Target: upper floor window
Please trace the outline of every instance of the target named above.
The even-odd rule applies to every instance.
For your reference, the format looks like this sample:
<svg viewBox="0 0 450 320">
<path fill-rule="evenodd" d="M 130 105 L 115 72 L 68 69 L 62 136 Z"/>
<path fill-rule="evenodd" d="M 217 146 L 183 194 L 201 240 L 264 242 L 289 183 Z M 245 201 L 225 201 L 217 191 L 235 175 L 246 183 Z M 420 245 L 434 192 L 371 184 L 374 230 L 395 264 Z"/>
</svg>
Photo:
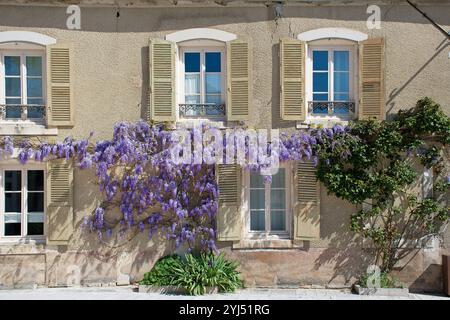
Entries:
<svg viewBox="0 0 450 320">
<path fill-rule="evenodd" d="M 27 170 L 19 168 L 9 168 L 0 171 L 0 179 L 1 183 L 0 188 L 0 219 L 1 223 L 0 230 L 1 230 L 0 237 L 11 237 L 40 236 L 44 235 L 44 209 L 45 205 L 44 170 L 35 169 L 31 170 Z"/>
<path fill-rule="evenodd" d="M 311 81 L 307 81 L 308 90 L 308 114 L 310 118 L 321 117 L 335 117 L 339 119 L 346 120 L 353 118 L 355 111 L 355 102 L 356 98 L 354 65 L 355 61 L 355 55 L 353 47 L 349 46 L 318 46 L 310 45 L 308 52 L 308 58 L 309 68 L 308 77 Z"/>
<path fill-rule="evenodd" d="M 18 121 L 22 120 L 43 123 L 45 112 L 45 90 L 44 71 L 45 69 L 44 52 L 40 50 L 0 50 L 0 120 L 14 121 Z"/>
<path fill-rule="evenodd" d="M 225 70 L 225 60 L 224 47 L 183 47 L 180 51 L 182 66 L 182 71 L 180 79 L 182 93 L 179 106 L 179 114 L 181 118 L 186 117 L 223 117 L 225 114 L 225 89 L 226 85 Z"/>
</svg>

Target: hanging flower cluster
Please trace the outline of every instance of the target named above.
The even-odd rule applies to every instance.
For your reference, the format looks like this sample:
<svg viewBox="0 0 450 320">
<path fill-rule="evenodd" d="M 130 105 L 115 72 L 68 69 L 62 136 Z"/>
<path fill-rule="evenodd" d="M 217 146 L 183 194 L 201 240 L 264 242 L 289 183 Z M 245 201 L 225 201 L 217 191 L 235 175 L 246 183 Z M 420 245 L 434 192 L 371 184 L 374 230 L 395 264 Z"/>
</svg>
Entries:
<svg viewBox="0 0 450 320">
<path fill-rule="evenodd" d="M 163 125 L 150 125 L 143 121 L 135 123 L 121 122 L 115 125 L 112 139 L 91 143 L 92 133 L 89 138 L 77 141 L 69 137 L 58 143 L 36 142 L 24 140 L 17 144 L 18 160 L 25 165 L 29 160 L 48 161 L 56 158 L 73 159 L 77 167 L 81 169 L 94 168 L 104 200 L 94 213 L 86 217 L 83 226 L 91 232 L 96 232 L 99 238 L 111 236 L 114 229 L 122 235 L 129 230 L 147 231 L 150 238 L 159 231 L 166 239 L 175 241 L 176 247 L 186 243 L 190 248 L 197 245 L 206 250 L 215 250 L 215 217 L 218 206 L 218 187 L 216 181 L 214 164 L 205 164 L 202 160 L 202 155 L 194 153 L 193 157 L 200 157 L 200 161 L 195 161 L 191 164 L 173 164 L 170 151 L 173 144 L 170 131 L 163 130 Z M 267 144 L 267 154 L 278 157 L 280 161 L 301 161 L 307 159 L 317 163 L 317 151 L 329 148 L 337 148 L 336 141 L 345 141 L 346 139 L 333 139 L 337 135 L 349 135 L 348 128 L 337 125 L 332 128 L 312 129 L 297 131 L 290 135 L 280 133 L 277 150 L 271 147 L 274 141 Z M 2 137 L 0 141 L 0 157 L 11 157 L 14 152 L 14 140 L 10 137 Z M 106 217 L 108 210 L 114 207 L 119 208 L 122 217 L 119 221 L 111 222 Z M 199 135 L 208 128 L 204 126 L 202 130 L 190 129 L 192 141 L 203 141 Z M 250 142 L 246 139 L 243 147 L 233 140 L 234 148 L 245 148 L 245 157 L 249 156 Z M 250 170 L 259 170 L 266 165 L 257 163 L 245 167 Z M 348 149 L 342 148 L 343 156 L 348 153 Z M 269 184 L 271 175 L 264 177 Z"/>
</svg>

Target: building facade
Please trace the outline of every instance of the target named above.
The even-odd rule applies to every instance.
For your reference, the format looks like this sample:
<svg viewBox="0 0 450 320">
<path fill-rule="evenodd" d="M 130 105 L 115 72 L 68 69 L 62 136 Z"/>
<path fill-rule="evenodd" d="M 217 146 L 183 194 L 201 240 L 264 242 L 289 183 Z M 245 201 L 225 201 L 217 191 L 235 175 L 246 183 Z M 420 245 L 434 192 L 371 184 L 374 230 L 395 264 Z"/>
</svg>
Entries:
<svg viewBox="0 0 450 320">
<path fill-rule="evenodd" d="M 370 3 L 365 1 L 316 3 L 256 1 L 138 1 L 132 4 L 125 1 L 80 0 L 79 12 L 64 1 L 28 1 L 26 5 L 19 0 L 0 2 L 0 135 L 61 141 L 64 137 L 85 138 L 94 130 L 96 140 L 110 138 L 115 122 L 140 120 L 166 121 L 178 126 L 207 121 L 224 128 L 233 127 L 242 122 L 254 128 L 291 131 L 318 124 L 326 126 L 366 118 L 387 119 L 399 110 L 412 107 L 422 97 L 429 96 L 450 112 L 450 51 L 447 38 L 408 4 L 397 1 L 386 3 L 374 1 L 381 13 L 380 28 L 370 27 Z M 370 263 L 370 256 L 363 242 L 349 230 L 349 218 L 358 208 L 327 193 L 326 189 L 316 182 L 309 165 L 284 164 L 270 186 L 265 185 L 260 177 L 229 167 L 220 172 L 222 190 L 217 229 L 220 249 L 239 262 L 246 286 L 308 286 L 349 287 Z M 74 169 L 63 162 L 50 165 L 30 162 L 23 167 L 16 159 L 1 159 L 0 167 L 0 287 L 55 286 L 116 283 L 124 275 L 129 275 L 132 282 L 140 279 L 160 257 L 173 251 L 173 244 L 151 240 L 142 233 L 100 242 L 95 236 L 82 233 L 80 226 L 85 216 L 93 211 L 102 199 L 93 171 Z M 450 234 L 447 230 L 443 238 L 419 247 L 405 267 L 399 266 L 398 277 L 413 290 L 441 290 L 441 254 L 449 253 Z M 417 1 L 419 6 L 444 29 L 450 29 L 448 1 Z M 79 18 L 79 28 L 70 29 Z"/>
</svg>

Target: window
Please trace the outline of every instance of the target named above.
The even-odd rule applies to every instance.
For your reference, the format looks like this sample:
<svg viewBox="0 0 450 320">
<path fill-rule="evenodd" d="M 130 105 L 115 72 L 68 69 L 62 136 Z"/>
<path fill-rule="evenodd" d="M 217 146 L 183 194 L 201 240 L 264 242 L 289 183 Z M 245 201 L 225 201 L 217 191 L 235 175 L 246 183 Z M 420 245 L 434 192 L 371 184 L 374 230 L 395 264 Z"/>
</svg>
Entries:
<svg viewBox="0 0 450 320">
<path fill-rule="evenodd" d="M 224 52 L 221 47 L 212 47 L 208 49 L 190 48 L 181 49 L 182 72 L 181 87 L 183 93 L 181 98 L 180 109 L 180 117 L 220 117 L 225 115 L 225 91 Z"/>
<path fill-rule="evenodd" d="M 40 122 L 44 117 L 45 110 L 44 103 L 44 80 L 43 76 L 44 64 L 43 53 L 39 50 L 2 50 L 0 53 L 0 105 L 2 109 L 0 111 L 0 120 L 27 120 L 35 122 Z"/>
<path fill-rule="evenodd" d="M 309 68 L 312 80 L 309 83 L 309 92 L 311 92 L 308 98 L 308 111 L 310 117 L 334 117 L 347 120 L 352 118 L 355 111 L 355 95 L 353 89 L 355 86 L 354 73 L 354 56 L 353 47 L 341 46 L 332 47 L 324 46 L 311 46 L 309 50 Z"/>
<path fill-rule="evenodd" d="M 1 192 L 0 219 L 2 227 L 0 237 L 13 237 L 40 236 L 44 235 L 44 214 L 45 192 L 44 183 L 45 179 L 44 174 L 44 170 L 31 170 L 13 169 L 5 169 L 1 171 L 0 180 L 2 180 L 0 188 Z"/>
<path fill-rule="evenodd" d="M 290 173 L 286 166 L 282 166 L 276 174 L 272 176 L 272 183 L 268 184 L 264 184 L 264 177 L 258 173 L 253 172 L 247 173 L 248 177 L 248 193 L 247 197 L 248 201 L 248 207 L 247 230 L 250 238 L 285 238 L 289 237 L 291 221 L 290 220 L 290 210 L 289 206 L 290 200 Z"/>
</svg>

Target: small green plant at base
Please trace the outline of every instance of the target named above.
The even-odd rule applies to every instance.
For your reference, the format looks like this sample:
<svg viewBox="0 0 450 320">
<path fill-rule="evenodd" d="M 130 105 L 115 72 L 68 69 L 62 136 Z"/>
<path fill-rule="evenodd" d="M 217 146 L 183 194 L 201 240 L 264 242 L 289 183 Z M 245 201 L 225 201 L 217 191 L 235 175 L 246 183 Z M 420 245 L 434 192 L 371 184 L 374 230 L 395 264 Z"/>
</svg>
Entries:
<svg viewBox="0 0 450 320">
<path fill-rule="evenodd" d="M 183 258 L 175 255 L 164 257 L 157 262 L 150 272 L 147 272 L 140 284 L 145 285 L 168 286 L 175 286 L 183 288 L 191 295 L 200 295 L 205 293 L 207 287 L 217 287 L 220 292 L 232 292 L 243 286 L 237 268 L 239 264 L 226 259 L 223 253 L 218 255 L 208 254 L 202 254 L 198 256 L 187 254 Z"/>
<path fill-rule="evenodd" d="M 399 282 L 392 276 L 390 275 L 386 272 L 381 272 L 379 276 L 379 287 L 382 288 L 403 288 L 403 285 Z M 361 286 L 365 288 L 369 287 L 368 284 L 373 276 L 373 274 L 371 273 L 364 273 L 357 282 L 356 284 Z"/>
</svg>

